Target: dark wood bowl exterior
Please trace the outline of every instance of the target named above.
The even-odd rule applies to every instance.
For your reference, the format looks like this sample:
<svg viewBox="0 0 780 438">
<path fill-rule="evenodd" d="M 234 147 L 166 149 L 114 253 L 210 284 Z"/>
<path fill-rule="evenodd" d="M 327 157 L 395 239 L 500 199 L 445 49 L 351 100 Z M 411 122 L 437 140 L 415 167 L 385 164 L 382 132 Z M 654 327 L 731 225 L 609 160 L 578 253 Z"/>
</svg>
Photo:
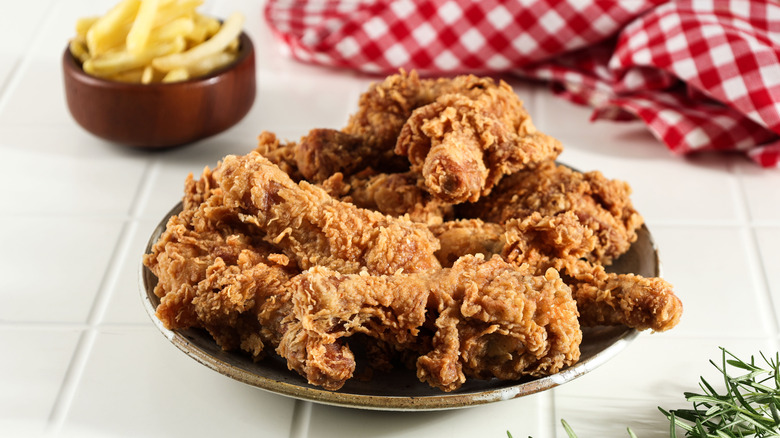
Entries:
<svg viewBox="0 0 780 438">
<path fill-rule="evenodd" d="M 124 145 L 142 148 L 163 148 L 187 144 L 219 133 L 233 126 L 246 116 L 254 102 L 256 94 L 255 56 L 253 44 L 246 34 L 242 33 L 240 39 L 240 50 L 236 61 L 230 65 L 208 75 L 177 83 L 135 84 L 106 80 L 86 74 L 79 63 L 66 48 L 62 58 L 66 99 L 71 115 L 84 129 L 101 138 Z"/>
</svg>

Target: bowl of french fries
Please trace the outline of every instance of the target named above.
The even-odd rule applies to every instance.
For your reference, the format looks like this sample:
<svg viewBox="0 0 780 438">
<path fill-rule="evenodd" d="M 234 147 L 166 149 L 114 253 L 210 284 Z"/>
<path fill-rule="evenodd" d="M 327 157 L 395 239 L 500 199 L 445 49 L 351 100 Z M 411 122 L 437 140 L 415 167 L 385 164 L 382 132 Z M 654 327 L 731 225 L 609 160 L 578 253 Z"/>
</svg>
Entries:
<svg viewBox="0 0 780 438">
<path fill-rule="evenodd" d="M 69 42 L 62 59 L 66 100 L 71 114 L 78 124 L 94 135 L 118 144 L 146 148 L 162 148 L 188 144 L 224 131 L 244 118 L 254 103 L 256 92 L 255 56 L 252 41 L 243 30 L 244 16 L 240 13 L 233 13 L 222 21 L 200 14 L 196 10 L 203 0 L 123 0 L 103 15 L 79 19 L 76 24 L 76 35 Z"/>
</svg>

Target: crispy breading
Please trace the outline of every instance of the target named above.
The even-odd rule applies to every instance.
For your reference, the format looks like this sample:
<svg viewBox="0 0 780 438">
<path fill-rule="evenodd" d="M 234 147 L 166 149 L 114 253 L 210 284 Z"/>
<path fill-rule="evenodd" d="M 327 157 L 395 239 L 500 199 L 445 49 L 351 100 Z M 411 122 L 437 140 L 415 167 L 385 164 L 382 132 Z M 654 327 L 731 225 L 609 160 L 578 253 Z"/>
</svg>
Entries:
<svg viewBox="0 0 780 438">
<path fill-rule="evenodd" d="M 435 329 L 429 351 L 418 351 L 417 374 L 420 379 L 445 391 L 451 391 L 460 387 L 467 377 L 514 379 L 527 375 L 543 375 L 554 373 L 578 360 L 581 335 L 577 319 L 577 310 L 569 290 L 553 269 L 541 276 L 531 276 L 525 268 L 511 266 L 498 257 L 486 261 L 480 257 L 466 256 L 449 268 L 427 273 L 386 275 L 382 276 L 363 274 L 344 275 L 322 267 L 312 268 L 293 279 L 295 313 L 277 351 L 288 360 L 288 366 L 302 374 L 312 383 L 331 389 L 338 389 L 351 377 L 355 367 L 354 356 L 342 339 L 360 332 L 404 350 L 420 350 L 419 333 L 426 321 L 433 321 Z"/>
<path fill-rule="evenodd" d="M 573 212 L 585 226 L 591 229 L 598 240 L 595 246 L 586 257 L 591 261 L 606 265 L 626 251 L 637 238 L 636 231 L 643 223 L 643 219 L 634 208 L 630 199 L 631 188 L 624 181 L 606 179 L 599 171 L 583 173 L 552 162 L 548 162 L 535 169 L 518 172 L 503 179 L 490 195 L 473 204 L 462 204 L 456 207 L 456 214 L 463 217 L 478 217 L 485 221 L 503 224 L 514 218 L 524 218 L 537 211 L 544 216 L 554 216 L 569 211 Z"/>
<path fill-rule="evenodd" d="M 265 234 L 267 241 L 280 248 L 304 270 L 314 266 L 325 266 L 343 273 L 355 273 L 366 267 L 372 273 L 389 274 L 397 271 L 416 272 L 437 269 L 440 265 L 434 255 L 439 243 L 424 225 L 414 223 L 405 218 L 393 218 L 377 212 L 358 208 L 351 204 L 332 199 L 323 189 L 303 181 L 297 184 L 278 168 L 258 153 L 253 152 L 243 156 L 226 156 L 215 172 L 215 178 L 224 192 L 224 206 L 235 210 L 243 223 L 254 225 Z"/>
<path fill-rule="evenodd" d="M 391 216 L 398 217 L 407 215 L 411 221 L 432 225 L 439 224 L 453 216 L 453 206 L 436 198 L 418 185 L 418 178 L 413 172 L 399 173 L 379 173 L 368 170 L 350 177 L 346 182 L 342 173 L 336 173 L 322 183 L 321 187 L 330 195 L 341 200 L 352 203 L 359 207 L 378 211 Z"/>
<path fill-rule="evenodd" d="M 489 79 L 466 76 L 463 81 L 470 79 L 472 87 L 468 93 L 457 92 L 440 96 L 432 103 L 416 109 L 407 120 L 399 135 L 395 150 L 397 154 L 408 156 L 414 171 L 420 173 L 426 187 L 431 193 L 445 201 L 455 203 L 476 201 L 482 196 L 487 195 L 503 176 L 528 168 L 532 168 L 543 162 L 555 159 L 562 150 L 560 142 L 536 130 L 520 99 L 505 82 L 496 83 Z"/>
</svg>

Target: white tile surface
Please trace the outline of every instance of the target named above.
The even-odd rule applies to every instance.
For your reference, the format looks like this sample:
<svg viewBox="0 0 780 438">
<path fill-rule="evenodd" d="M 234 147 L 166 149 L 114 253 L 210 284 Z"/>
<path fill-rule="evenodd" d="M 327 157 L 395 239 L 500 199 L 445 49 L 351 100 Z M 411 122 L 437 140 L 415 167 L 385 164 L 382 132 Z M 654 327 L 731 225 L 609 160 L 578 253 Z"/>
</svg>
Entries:
<svg viewBox="0 0 780 438">
<path fill-rule="evenodd" d="M 762 271 L 765 276 L 770 297 L 774 309 L 775 321 L 780 320 L 780 227 L 764 228 L 762 227 L 755 230 L 755 234 L 761 257 Z"/>
<path fill-rule="evenodd" d="M 579 436 L 627 436 L 624 431 L 629 426 L 640 437 L 668 437 L 668 422 L 658 410 L 658 405 L 668 410 L 690 407 L 690 403 L 686 402 L 683 393 L 687 391 L 700 392 L 698 385 L 702 376 L 718 390 L 723 390 L 722 376 L 708 361 L 713 360 L 719 364 L 721 360 L 721 346 L 741 358 L 748 359 L 760 351 L 773 352 L 775 347 L 769 340 L 759 338 L 721 339 L 716 335 L 704 338 L 687 338 L 675 332 L 649 335 L 644 334 L 612 360 L 586 375 L 554 390 L 556 422 L 563 418 L 572 426 Z"/>
<path fill-rule="evenodd" d="M 133 436 L 156 437 L 187 436 L 289 436 L 294 401 L 290 399 L 268 393 L 229 379 L 202 366 L 169 344 L 156 329 L 104 329 L 98 334 L 62 427 L 62 433 L 68 436 L 77 436 L 81 433 L 92 433 L 96 436 Z"/>
<path fill-rule="evenodd" d="M 316 405 L 312 406 L 311 417 L 306 437 L 315 438 L 336 438 L 350 436 L 403 437 L 463 436 L 505 437 L 508 430 L 514 437 L 537 436 L 548 436 L 547 423 L 540 424 L 540 412 L 548 407 L 548 397 L 545 393 L 488 405 L 456 410 L 409 413 L 362 411 Z"/>
<path fill-rule="evenodd" d="M 0 367 L 0 436 L 38 436 L 46 430 L 50 414 L 54 407 L 79 337 L 79 331 L 75 329 L 60 329 L 33 327 L 12 327 L 0 325 L 0 349 L 4 352 Z"/>
<path fill-rule="evenodd" d="M 676 293 L 683 302 L 685 311 L 681 320 L 674 332 L 688 335 L 725 337 L 771 335 L 770 313 L 756 310 L 763 307 L 764 292 L 756 282 L 750 266 L 744 234 L 737 227 L 685 227 L 655 226 L 651 228 L 659 250 L 664 277 L 674 285 Z M 723 321 L 739 321 L 739 324 L 724 324 Z"/>
<path fill-rule="evenodd" d="M 7 187 L 16 187 L 20 189 L 6 192 L 0 211 L 3 215 L 14 216 L 26 215 L 47 216 L 58 215 L 81 216 L 89 215 L 123 217 L 129 213 L 146 168 L 146 162 L 119 157 L 85 157 L 80 154 L 73 156 L 66 151 L 56 153 L 24 147 L 24 145 L 5 143 L 13 139 L 0 140 L 0 149 L 3 158 L 15 164 L 0 174 L 0 183 Z"/>
<path fill-rule="evenodd" d="M 119 266 L 115 281 L 106 287 L 107 298 L 105 311 L 98 316 L 98 322 L 108 324 L 131 324 L 148 325 L 150 321 L 140 298 L 140 269 L 142 256 L 152 232 L 160 220 L 141 220 L 128 226 L 127 242 L 124 253 L 119 255 L 115 266 Z"/>
<path fill-rule="evenodd" d="M 3 304 L 0 308 L 0 321 L 71 322 L 85 323 L 111 261 L 123 225 L 122 221 L 79 217 L 32 217 L 16 218 L 1 217 L 0 222 L 0 239 L 3 243 L 3 251 L 14 256 L 6 258 L 2 266 L 4 285 L 2 290 Z"/>
<path fill-rule="evenodd" d="M 745 196 L 749 210 L 749 216 L 752 221 L 780 225 L 780 172 L 761 169 L 749 163 L 742 163 L 738 168 L 744 190 Z"/>
</svg>

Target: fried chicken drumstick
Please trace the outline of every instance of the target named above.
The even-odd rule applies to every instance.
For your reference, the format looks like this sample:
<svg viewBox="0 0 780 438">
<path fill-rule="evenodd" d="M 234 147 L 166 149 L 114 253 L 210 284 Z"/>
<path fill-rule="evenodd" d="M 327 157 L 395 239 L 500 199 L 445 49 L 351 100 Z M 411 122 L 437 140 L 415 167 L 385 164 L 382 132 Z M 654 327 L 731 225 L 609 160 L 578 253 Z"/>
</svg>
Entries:
<svg viewBox="0 0 780 438">
<path fill-rule="evenodd" d="M 525 168 L 533 168 L 540 162 L 556 159 L 562 149 L 558 141 L 537 131 L 514 91 L 504 81 L 497 85 L 493 81 L 474 78 L 473 87 L 482 91 L 472 99 L 465 94 L 449 94 L 441 96 L 432 103 L 416 109 L 404 124 L 397 141 L 395 153 L 409 157 L 413 170 L 421 174 L 424 184 L 430 193 L 445 201 L 454 203 L 473 202 L 488 193 L 503 176 Z"/>
<path fill-rule="evenodd" d="M 253 152 L 244 156 L 226 156 L 215 172 L 215 179 L 224 193 L 224 206 L 236 210 L 241 222 L 254 225 L 264 234 L 267 241 L 280 248 L 304 270 L 314 266 L 324 266 L 343 273 L 356 273 L 366 267 L 370 273 L 391 274 L 401 270 L 405 272 L 420 272 L 441 268 L 434 254 L 438 247 L 438 242 L 424 225 L 413 223 L 406 219 L 389 217 L 377 212 L 358 208 L 353 205 L 335 200 L 322 189 L 304 181 L 297 183 L 260 154 Z"/>
<path fill-rule="evenodd" d="M 278 345 L 279 331 L 282 316 L 290 312 L 283 310 L 287 305 L 282 298 L 287 292 L 286 283 L 300 271 L 289 263 L 289 259 L 263 240 L 263 236 L 252 232 L 228 209 L 224 208 L 222 192 L 207 167 L 199 181 L 187 178 L 182 212 L 171 217 L 164 232 L 152 248 L 151 253 L 144 256 L 144 264 L 159 278 L 154 292 L 161 300 L 155 315 L 170 329 L 205 328 L 221 347 L 226 350 L 241 349 L 258 359 L 269 344 L 273 348 Z"/>
<path fill-rule="evenodd" d="M 529 267 L 534 274 L 539 275 L 552 268 L 560 272 L 564 282 L 570 286 L 580 313 L 579 321 L 584 326 L 611 325 L 623 325 L 640 330 L 667 331 L 678 323 L 682 313 L 682 305 L 669 283 L 659 278 L 646 278 L 638 275 L 608 273 L 603 266 L 584 259 L 598 244 L 598 239 L 592 229 L 582 223 L 574 212 L 569 211 L 556 216 L 543 216 L 537 211 L 522 219 L 510 219 L 505 226 L 478 220 L 459 220 L 432 227 L 434 233 L 441 242 L 441 250 L 436 253 L 443 266 L 449 266 L 453 260 L 466 254 L 478 253 L 488 257 L 498 253 L 510 263 Z"/>
</svg>

